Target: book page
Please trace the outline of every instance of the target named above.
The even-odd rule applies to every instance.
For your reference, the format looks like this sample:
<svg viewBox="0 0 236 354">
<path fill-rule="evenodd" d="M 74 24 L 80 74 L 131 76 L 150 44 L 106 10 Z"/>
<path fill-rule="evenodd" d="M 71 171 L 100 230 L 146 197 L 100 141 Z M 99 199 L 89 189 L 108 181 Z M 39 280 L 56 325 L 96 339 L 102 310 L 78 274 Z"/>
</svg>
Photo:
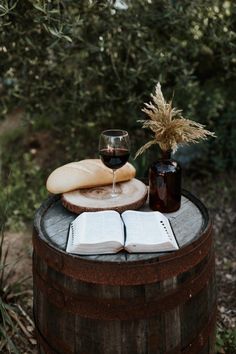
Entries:
<svg viewBox="0 0 236 354">
<path fill-rule="evenodd" d="M 133 245 L 134 250 L 136 248 L 138 252 L 148 252 L 163 251 L 175 249 L 179 249 L 176 241 L 168 219 L 160 212 L 147 212 L 129 211 L 125 211 L 122 215 L 126 228 L 126 239 L 125 246 Z M 138 245 L 142 245 L 142 248 L 138 247 Z"/>
<path fill-rule="evenodd" d="M 115 211 L 103 211 L 99 212 L 85 212 L 79 215 L 71 224 L 67 246 L 67 252 L 86 254 L 113 253 L 123 248 L 124 242 L 124 225 L 119 213 Z"/>
<path fill-rule="evenodd" d="M 69 229 L 68 242 L 67 240 L 66 252 L 71 252 L 73 248 L 73 237 L 71 225 L 70 225 Z"/>
</svg>

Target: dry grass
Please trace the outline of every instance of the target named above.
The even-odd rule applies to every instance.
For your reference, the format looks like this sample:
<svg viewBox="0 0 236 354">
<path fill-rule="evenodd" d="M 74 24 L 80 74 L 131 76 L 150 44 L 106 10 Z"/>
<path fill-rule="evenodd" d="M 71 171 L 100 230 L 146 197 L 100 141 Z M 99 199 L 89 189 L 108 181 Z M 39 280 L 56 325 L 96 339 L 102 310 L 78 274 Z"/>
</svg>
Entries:
<svg viewBox="0 0 236 354">
<path fill-rule="evenodd" d="M 163 151 L 167 151 L 172 150 L 174 153 L 180 145 L 191 143 L 195 143 L 202 139 L 206 139 L 209 136 L 215 137 L 215 133 L 206 130 L 203 125 L 192 120 L 186 119 L 182 116 L 182 111 L 172 107 L 172 99 L 170 102 L 166 102 L 162 93 L 160 83 L 157 83 L 155 90 L 155 95 L 151 94 L 153 102 L 145 103 L 145 107 L 141 110 L 148 115 L 149 119 L 138 121 L 142 123 L 142 128 L 149 128 L 154 134 L 153 139 L 141 147 L 137 152 L 135 158 L 141 154 L 153 144 L 158 144 Z"/>
</svg>

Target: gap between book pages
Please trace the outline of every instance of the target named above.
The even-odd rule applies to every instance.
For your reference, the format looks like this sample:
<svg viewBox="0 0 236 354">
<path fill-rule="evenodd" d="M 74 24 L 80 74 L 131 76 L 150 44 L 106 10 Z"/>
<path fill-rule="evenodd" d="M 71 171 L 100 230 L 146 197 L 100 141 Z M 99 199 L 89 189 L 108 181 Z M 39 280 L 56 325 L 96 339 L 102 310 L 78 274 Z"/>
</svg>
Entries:
<svg viewBox="0 0 236 354">
<path fill-rule="evenodd" d="M 104 254 L 115 254 L 123 249 L 130 253 L 162 252 L 173 251 L 179 249 L 177 242 L 169 221 L 163 214 L 157 211 L 153 212 L 145 212 L 128 210 L 120 214 L 113 210 L 111 211 L 85 212 L 79 215 L 70 225 L 66 251 L 70 253 L 85 255 Z"/>
</svg>

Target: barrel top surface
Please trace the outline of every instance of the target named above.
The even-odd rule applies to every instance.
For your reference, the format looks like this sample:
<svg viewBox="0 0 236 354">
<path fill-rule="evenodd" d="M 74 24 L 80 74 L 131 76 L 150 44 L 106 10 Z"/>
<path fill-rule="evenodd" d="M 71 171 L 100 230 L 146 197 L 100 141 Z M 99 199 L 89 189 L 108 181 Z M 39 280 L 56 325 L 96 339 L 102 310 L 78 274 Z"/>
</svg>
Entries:
<svg viewBox="0 0 236 354">
<path fill-rule="evenodd" d="M 34 226 L 38 236 L 42 241 L 47 243 L 56 250 L 64 253 L 65 251 L 70 223 L 78 216 L 64 208 L 62 204 L 59 196 L 54 196 L 48 198 L 41 206 L 35 215 Z M 181 208 L 176 212 L 165 214 L 169 219 L 179 245 L 182 248 L 190 244 L 201 236 L 206 230 L 209 225 L 209 218 L 207 210 L 203 204 L 198 199 L 188 192 L 183 191 L 181 201 Z M 120 253 L 109 255 L 93 255 L 87 256 L 74 255 L 72 256 L 92 261 L 113 262 L 120 262 L 150 260 L 167 254 L 165 253 L 148 253 L 130 254 L 126 252 L 118 252 Z M 150 211 L 147 202 L 140 210 L 147 212 Z"/>
</svg>

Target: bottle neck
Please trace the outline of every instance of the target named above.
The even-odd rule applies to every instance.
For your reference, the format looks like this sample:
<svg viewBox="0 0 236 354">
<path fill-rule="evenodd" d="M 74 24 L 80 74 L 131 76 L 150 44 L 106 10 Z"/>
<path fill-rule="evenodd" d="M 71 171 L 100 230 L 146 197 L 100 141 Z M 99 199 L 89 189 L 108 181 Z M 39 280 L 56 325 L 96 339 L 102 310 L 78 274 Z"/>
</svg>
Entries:
<svg viewBox="0 0 236 354">
<path fill-rule="evenodd" d="M 161 154 L 161 159 L 171 159 L 171 150 L 163 151 L 162 149 Z"/>
</svg>

